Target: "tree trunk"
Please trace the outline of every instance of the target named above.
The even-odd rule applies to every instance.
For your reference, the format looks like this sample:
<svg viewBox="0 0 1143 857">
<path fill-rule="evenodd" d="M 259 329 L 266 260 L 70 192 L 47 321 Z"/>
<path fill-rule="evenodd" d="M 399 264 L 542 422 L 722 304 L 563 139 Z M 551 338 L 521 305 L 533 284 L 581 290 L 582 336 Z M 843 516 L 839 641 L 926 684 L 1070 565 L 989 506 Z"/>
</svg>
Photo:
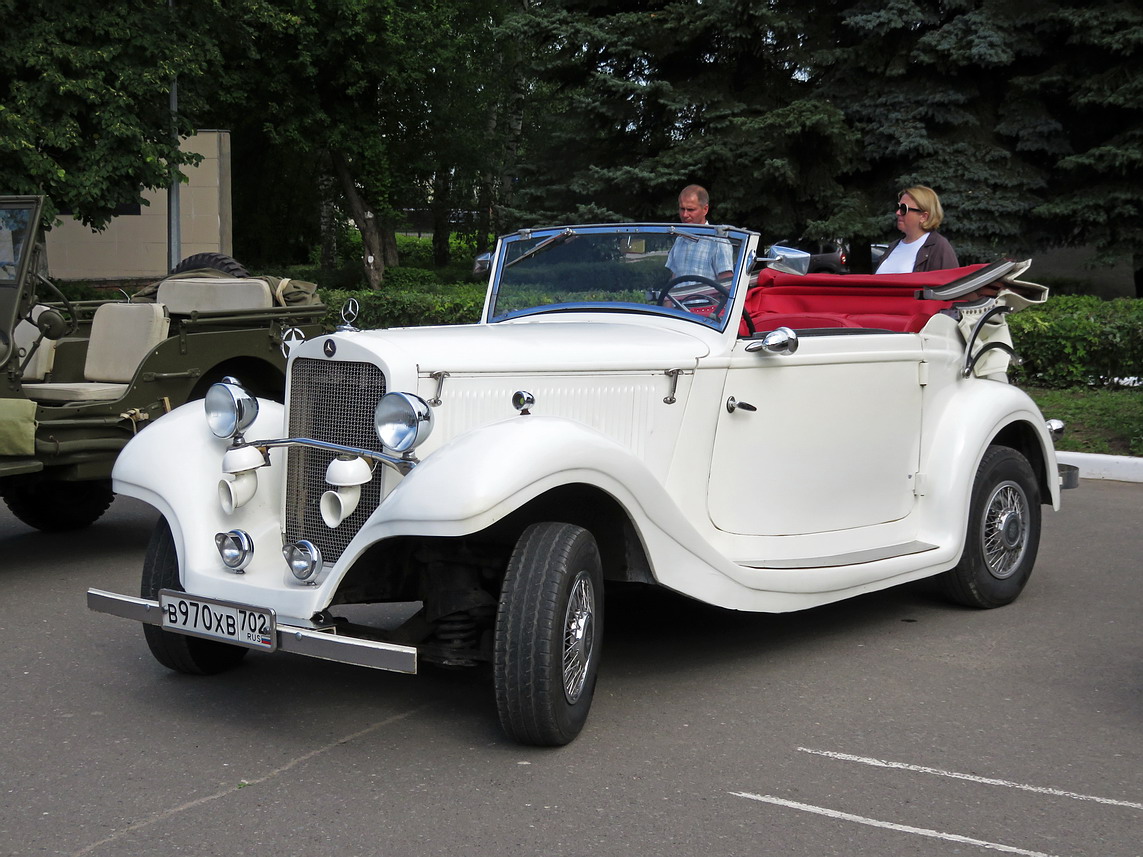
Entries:
<svg viewBox="0 0 1143 857">
<path fill-rule="evenodd" d="M 1135 298 L 1143 298 L 1143 254 L 1135 254 L 1133 257 Z"/>
<path fill-rule="evenodd" d="M 331 271 L 337 267 L 337 228 L 334 197 L 334 189 L 335 179 L 329 174 L 328 162 L 319 179 L 321 248 L 320 253 L 320 266 L 323 271 Z"/>
<path fill-rule="evenodd" d="M 382 230 L 381 225 L 361 194 L 343 153 L 332 151 L 331 160 L 342 187 L 350 214 L 360 230 L 363 244 L 363 268 L 369 288 L 377 290 L 382 287 L 386 263 Z"/>
<path fill-rule="evenodd" d="M 432 244 L 434 264 L 438 267 L 445 267 L 449 261 L 450 221 L 451 183 L 447 174 L 444 170 L 438 170 L 433 180 L 433 197 L 431 207 L 433 226 Z"/>
<path fill-rule="evenodd" d="M 395 227 L 391 221 L 386 220 L 382 223 L 381 232 L 381 238 L 385 265 L 389 267 L 395 267 L 399 265 L 399 256 L 398 249 L 395 237 L 396 231 Z"/>
</svg>

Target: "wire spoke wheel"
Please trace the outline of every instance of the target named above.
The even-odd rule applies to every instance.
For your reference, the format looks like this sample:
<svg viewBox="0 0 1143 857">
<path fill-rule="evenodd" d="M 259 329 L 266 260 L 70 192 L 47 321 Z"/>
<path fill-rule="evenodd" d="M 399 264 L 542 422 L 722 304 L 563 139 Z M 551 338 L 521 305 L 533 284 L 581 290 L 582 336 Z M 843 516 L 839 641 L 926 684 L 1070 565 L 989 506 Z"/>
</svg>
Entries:
<svg viewBox="0 0 1143 857">
<path fill-rule="evenodd" d="M 983 557 L 989 572 L 996 578 L 1002 580 L 1011 577 L 1016 571 L 1028 545 L 1028 500 L 1020 486 L 1010 481 L 997 486 L 988 502 L 988 508 L 982 534 Z"/>
<path fill-rule="evenodd" d="M 590 576 L 581 571 L 572 587 L 564 624 L 563 675 L 565 696 L 569 704 L 577 703 L 584 690 L 595 642 L 594 620 L 595 598 Z"/>
</svg>

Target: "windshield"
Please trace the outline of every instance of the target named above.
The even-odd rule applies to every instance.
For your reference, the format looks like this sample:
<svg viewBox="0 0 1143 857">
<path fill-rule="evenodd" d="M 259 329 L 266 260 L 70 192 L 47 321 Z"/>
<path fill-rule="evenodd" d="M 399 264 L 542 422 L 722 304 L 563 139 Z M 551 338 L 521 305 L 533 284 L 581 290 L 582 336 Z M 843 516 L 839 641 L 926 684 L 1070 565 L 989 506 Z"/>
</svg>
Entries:
<svg viewBox="0 0 1143 857">
<path fill-rule="evenodd" d="M 0 365 L 4 364 L 13 353 L 12 334 L 16 324 L 21 297 L 19 287 L 27 274 L 38 235 L 41 206 L 41 198 L 24 196 L 18 197 L 0 197 Z"/>
<path fill-rule="evenodd" d="M 29 250 L 27 239 L 31 234 L 32 219 L 37 212 L 33 203 L 21 202 L 16 204 L 0 206 L 0 284 L 14 284 L 18 278 L 25 253 Z"/>
<path fill-rule="evenodd" d="M 495 263 L 496 271 L 487 316 L 488 321 L 499 321 L 542 312 L 597 310 L 673 315 L 720 329 L 725 328 L 739 275 L 744 267 L 748 233 L 727 227 L 641 224 L 635 225 L 577 226 L 558 229 L 526 230 L 501 239 Z"/>
</svg>

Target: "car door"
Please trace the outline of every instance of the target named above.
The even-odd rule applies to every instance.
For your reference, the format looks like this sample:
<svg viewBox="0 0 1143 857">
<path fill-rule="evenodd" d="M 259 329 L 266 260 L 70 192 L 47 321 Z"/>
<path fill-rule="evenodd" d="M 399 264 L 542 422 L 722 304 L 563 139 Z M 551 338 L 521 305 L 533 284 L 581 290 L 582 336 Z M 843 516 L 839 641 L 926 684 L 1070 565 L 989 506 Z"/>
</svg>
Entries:
<svg viewBox="0 0 1143 857">
<path fill-rule="evenodd" d="M 728 533 L 772 536 L 816 533 L 866 527 L 901 519 L 912 511 L 920 445 L 922 386 L 920 337 L 913 334 L 803 330 L 795 354 L 747 353 L 748 340 L 737 340 L 726 373 L 711 462 L 707 507 L 714 526 Z"/>
</svg>

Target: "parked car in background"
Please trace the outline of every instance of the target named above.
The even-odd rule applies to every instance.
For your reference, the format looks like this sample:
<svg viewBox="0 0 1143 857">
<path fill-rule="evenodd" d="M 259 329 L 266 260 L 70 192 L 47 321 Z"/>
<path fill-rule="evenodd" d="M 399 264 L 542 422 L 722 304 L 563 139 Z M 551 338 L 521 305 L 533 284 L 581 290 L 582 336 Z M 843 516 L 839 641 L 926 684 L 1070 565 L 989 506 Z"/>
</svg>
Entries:
<svg viewBox="0 0 1143 857">
<path fill-rule="evenodd" d="M 792 242 L 784 241 L 776 242 L 780 245 L 793 248 L 810 254 L 809 273 L 823 273 L 840 274 L 848 272 L 848 246 L 840 239 L 830 239 L 826 240 L 801 240 Z"/>
<path fill-rule="evenodd" d="M 284 397 L 286 356 L 289 347 L 320 332 L 325 307 L 305 295 L 303 302 L 283 306 L 283 281 L 252 277 L 232 258 L 216 253 L 198 254 L 185 260 L 144 299 L 118 294 L 108 300 L 70 301 L 52 281 L 38 272 L 42 199 L 35 196 L 0 196 L 0 496 L 14 515 L 29 526 L 50 532 L 86 527 L 100 517 L 113 500 L 111 473 L 115 458 L 130 439 L 182 403 L 201 398 L 215 381 L 239 374 L 266 396 L 280 400 Z"/>
<path fill-rule="evenodd" d="M 730 610 L 778 612 L 806 609 L 923 578 L 936 577 L 952 600 L 984 609 L 1014 602 L 1028 581 L 1037 555 L 1043 504 L 1056 509 L 1073 476 L 1057 466 L 1050 427 L 1027 394 L 1007 381 L 1006 313 L 1045 299 L 1048 290 L 1019 278 L 1029 264 L 1006 263 L 915 275 L 794 275 L 776 269 L 806 256 L 777 248 L 760 261 L 758 233 L 727 226 L 633 223 L 527 229 L 501 238 L 492 256 L 485 309 L 477 324 L 363 331 L 350 325 L 297 346 L 290 355 L 286 404 L 258 398 L 236 377 L 214 384 L 203 402 L 182 406 L 131 441 L 114 466 L 115 489 L 153 505 L 162 514 L 143 565 L 140 594 L 89 590 L 89 607 L 141 622 L 153 657 L 174 671 L 209 675 L 235 666 L 250 652 L 284 652 L 413 674 L 422 662 L 488 668 L 501 725 L 510 737 L 527 745 L 566 745 L 584 728 L 599 673 L 608 582 L 660 587 Z M 718 277 L 667 270 L 668 257 L 675 260 L 726 255 L 733 269 Z M 363 620 L 361 605 L 400 605 L 412 616 L 397 628 Z M 267 697 L 244 718 L 277 704 Z"/>
</svg>

